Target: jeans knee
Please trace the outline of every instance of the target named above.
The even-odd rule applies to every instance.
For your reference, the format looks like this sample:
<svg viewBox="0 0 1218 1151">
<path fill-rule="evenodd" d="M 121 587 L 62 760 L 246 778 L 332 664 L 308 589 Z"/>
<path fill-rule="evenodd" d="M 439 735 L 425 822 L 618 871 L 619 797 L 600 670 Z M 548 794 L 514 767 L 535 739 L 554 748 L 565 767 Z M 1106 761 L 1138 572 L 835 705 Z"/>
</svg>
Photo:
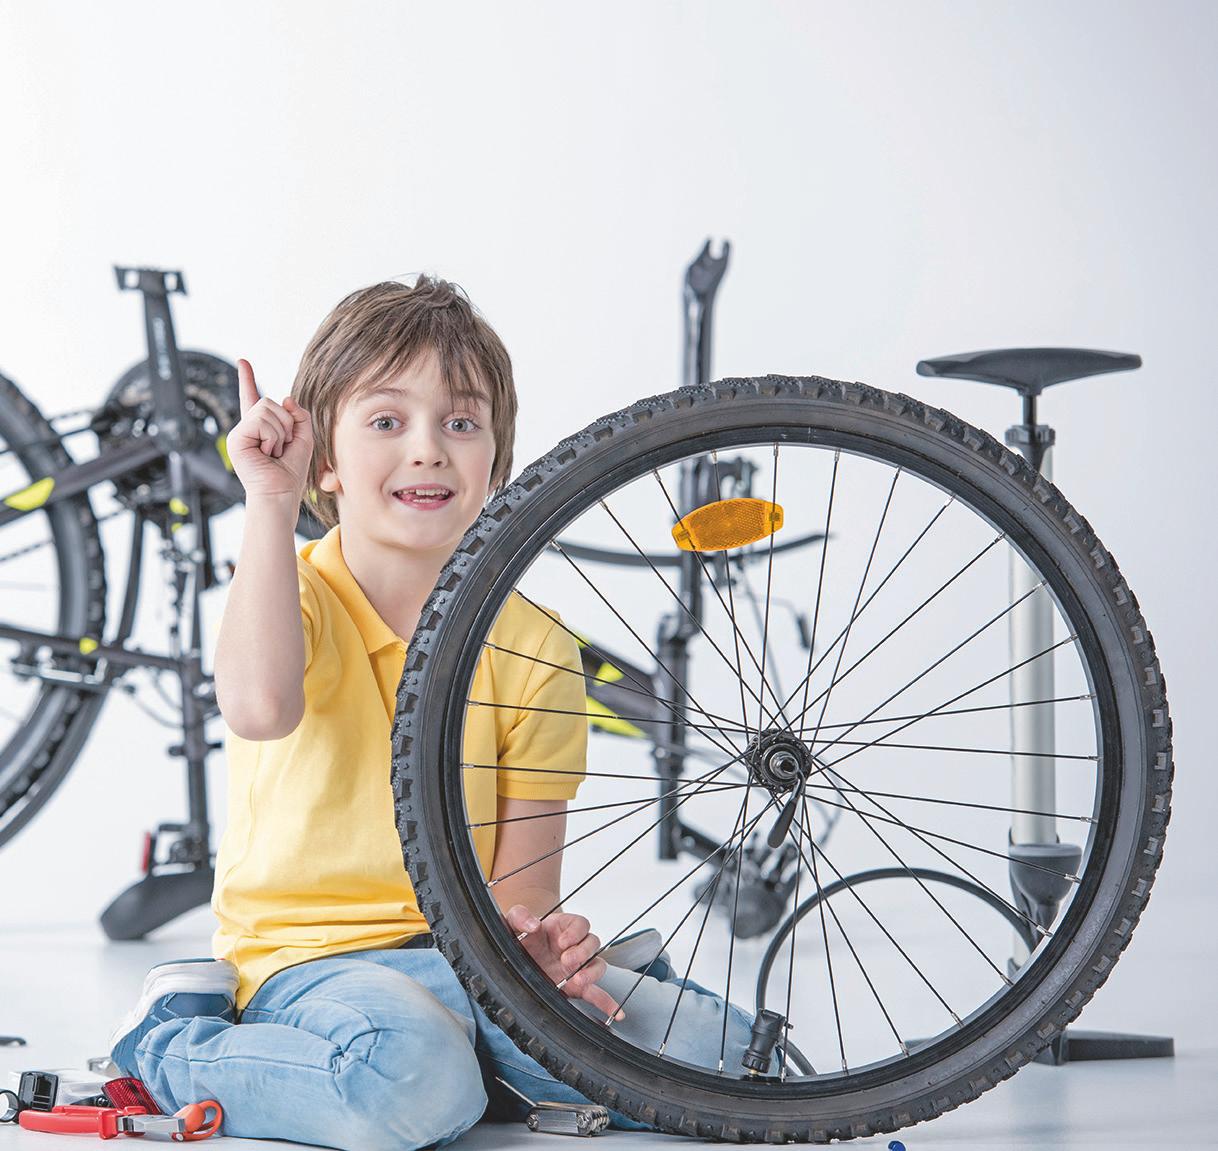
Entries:
<svg viewBox="0 0 1218 1151">
<path fill-rule="evenodd" d="M 340 1089 L 350 1102 L 344 1145 L 364 1151 L 376 1151 L 380 1148 L 407 1151 L 451 1142 L 481 1119 L 487 1103 L 478 1060 L 471 1045 L 466 1042 L 439 1043 L 422 1058 L 412 1055 L 406 1061 L 399 1057 L 407 1053 L 391 1033 L 381 1033 L 376 1044 L 375 1058 L 351 1063 L 341 1074 Z"/>
</svg>

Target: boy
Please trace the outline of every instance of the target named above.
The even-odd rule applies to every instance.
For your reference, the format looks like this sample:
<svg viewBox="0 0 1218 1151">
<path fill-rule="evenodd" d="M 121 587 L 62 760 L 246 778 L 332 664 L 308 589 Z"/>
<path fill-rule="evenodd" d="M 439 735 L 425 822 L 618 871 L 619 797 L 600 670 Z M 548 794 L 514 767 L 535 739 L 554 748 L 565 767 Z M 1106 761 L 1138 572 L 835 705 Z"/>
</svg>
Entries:
<svg viewBox="0 0 1218 1151">
<path fill-rule="evenodd" d="M 229 819 L 217 859 L 215 961 L 193 960 L 152 968 L 137 1006 L 115 1032 L 111 1056 L 124 1073 L 141 1077 L 166 1112 L 207 1097 L 222 1103 L 225 1134 L 293 1140 L 350 1149 L 415 1148 L 450 1142 L 480 1119 L 490 1099 L 501 1114 L 515 1113 L 495 1075 L 536 1099 L 584 1100 L 517 1049 L 468 996 L 432 942 L 403 865 L 390 788 L 390 725 L 407 645 L 435 579 L 490 495 L 505 486 L 511 469 L 516 401 L 509 356 L 492 329 L 451 284 L 424 276 L 412 287 L 388 281 L 350 294 L 325 319 L 305 351 L 291 394 L 281 405 L 258 394 L 251 366 L 239 360 L 242 419 L 228 436 L 228 454 L 246 490 L 244 540 L 216 645 L 216 695 L 228 729 Z M 562 843 L 566 803 L 580 783 L 587 737 L 582 678 L 576 644 L 554 621 L 514 596 L 491 631 L 503 648 L 537 654 L 537 664 L 487 649 L 475 675 L 503 703 L 529 705 L 578 714 L 563 728 L 536 728 L 538 711 L 481 708 L 467 718 L 465 744 L 482 741 L 498 758 L 571 769 L 569 773 L 515 778 L 509 769 L 483 773 L 487 794 L 466 796 L 504 820 L 521 815 L 549 816 L 504 823 L 477 847 L 489 875 L 507 875 Z M 601 943 L 582 916 L 558 910 L 561 850 L 495 886 L 500 909 L 535 961 L 589 1015 L 615 1014 L 621 1034 L 655 1050 L 680 983 L 646 977 L 631 999 L 628 1020 L 618 1008 L 636 975 L 593 957 Z M 708 1067 L 717 1059 L 724 1003 L 690 982 L 667 1052 Z M 294 526 L 305 493 L 328 534 L 295 553 Z M 750 1020 L 731 1007 L 728 1038 L 736 1050 L 748 1046 Z M 644 1126 L 615 1114 L 619 1127 Z"/>
</svg>

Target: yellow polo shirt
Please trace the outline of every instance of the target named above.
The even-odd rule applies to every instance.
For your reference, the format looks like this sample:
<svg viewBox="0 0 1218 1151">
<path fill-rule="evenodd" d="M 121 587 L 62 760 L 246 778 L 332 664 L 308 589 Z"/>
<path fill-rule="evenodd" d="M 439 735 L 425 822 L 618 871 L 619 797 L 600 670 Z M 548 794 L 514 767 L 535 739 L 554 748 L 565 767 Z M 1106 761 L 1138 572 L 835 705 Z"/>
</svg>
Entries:
<svg viewBox="0 0 1218 1151">
<path fill-rule="evenodd" d="M 227 730 L 228 820 L 218 853 L 212 907 L 220 923 L 213 939 L 213 955 L 233 961 L 240 975 L 237 1006 L 242 1010 L 261 984 L 277 971 L 310 959 L 357 950 L 391 948 L 428 929 L 404 867 L 390 781 L 390 729 L 407 646 L 375 611 L 345 564 L 338 527 L 300 549 L 297 564 L 306 653 L 304 718 L 294 732 L 280 740 L 248 741 Z M 497 795 L 522 799 L 572 799 L 584 775 L 587 744 L 584 684 L 576 641 L 555 622 L 513 592 L 491 630 L 488 641 L 522 656 L 484 646 L 473 681 L 471 698 L 513 707 L 467 707 L 463 749 L 465 763 L 498 765 L 497 770 L 465 768 L 466 808 L 472 822 L 496 819 Z M 485 874 L 491 874 L 495 827 L 474 831 L 476 852 Z M 564 775 L 513 771 L 512 766 L 563 770 Z M 547 712 L 515 710 L 516 706 L 555 709 Z"/>
</svg>

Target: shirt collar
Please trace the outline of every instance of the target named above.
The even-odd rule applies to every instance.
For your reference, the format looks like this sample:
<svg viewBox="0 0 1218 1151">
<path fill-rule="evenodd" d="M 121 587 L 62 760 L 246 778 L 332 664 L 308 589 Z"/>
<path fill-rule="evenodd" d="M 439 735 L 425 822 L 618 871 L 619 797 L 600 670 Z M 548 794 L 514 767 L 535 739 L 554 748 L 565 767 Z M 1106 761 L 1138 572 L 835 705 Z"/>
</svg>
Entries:
<svg viewBox="0 0 1218 1151">
<path fill-rule="evenodd" d="M 335 525 L 319 540 L 311 541 L 301 549 L 300 555 L 315 568 L 340 601 L 360 632 L 367 653 L 371 654 L 390 644 L 403 642 L 390 626 L 381 618 L 348 568 L 341 550 L 340 525 Z"/>
</svg>

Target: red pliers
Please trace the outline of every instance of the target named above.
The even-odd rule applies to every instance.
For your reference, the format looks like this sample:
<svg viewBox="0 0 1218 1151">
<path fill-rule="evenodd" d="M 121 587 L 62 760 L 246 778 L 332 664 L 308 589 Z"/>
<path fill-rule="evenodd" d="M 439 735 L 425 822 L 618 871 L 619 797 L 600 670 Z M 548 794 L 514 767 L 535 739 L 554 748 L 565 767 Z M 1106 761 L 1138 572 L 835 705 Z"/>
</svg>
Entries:
<svg viewBox="0 0 1218 1151">
<path fill-rule="evenodd" d="M 24 1129 L 60 1133 L 97 1134 L 100 1138 L 109 1139 L 120 1135 L 161 1137 L 176 1141 L 193 1141 L 207 1138 L 218 1130 L 223 1118 L 222 1110 L 215 1100 L 205 1100 L 182 1108 L 172 1116 L 150 1114 L 143 1107 L 109 1108 L 79 1105 L 60 1105 L 48 1112 L 29 1109 L 20 1112 L 18 1122 Z"/>
</svg>

